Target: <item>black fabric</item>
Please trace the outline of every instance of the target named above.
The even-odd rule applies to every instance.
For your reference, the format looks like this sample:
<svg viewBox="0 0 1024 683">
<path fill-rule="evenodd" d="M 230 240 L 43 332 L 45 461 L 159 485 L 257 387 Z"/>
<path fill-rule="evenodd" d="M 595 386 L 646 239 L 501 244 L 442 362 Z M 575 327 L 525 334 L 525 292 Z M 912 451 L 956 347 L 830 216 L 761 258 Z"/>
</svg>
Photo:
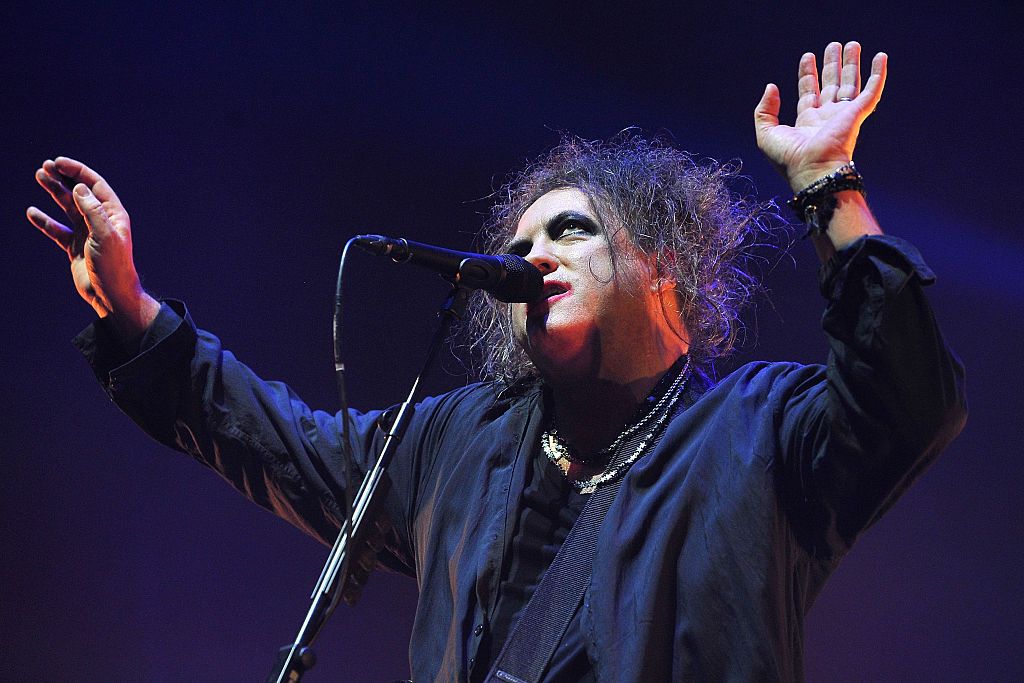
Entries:
<svg viewBox="0 0 1024 683">
<path fill-rule="evenodd" d="M 579 607 L 590 578 L 593 558 L 602 521 L 617 492 L 620 482 L 614 482 L 595 491 L 590 497 L 551 565 L 544 574 L 531 599 L 524 608 L 493 668 L 494 676 L 487 679 L 489 683 L 497 683 L 501 680 L 534 683 L 540 681 L 563 636 Z"/>
<path fill-rule="evenodd" d="M 491 621 L 492 627 L 483 637 L 477 656 L 480 666 L 476 667 L 474 681 L 481 681 L 504 644 L 512 626 L 531 597 L 538 583 L 559 550 L 589 497 L 576 491 L 557 467 L 537 447 L 527 476 L 517 519 Z M 579 630 L 579 618 L 577 614 L 559 649 L 559 654 L 548 681 L 580 681 L 593 680 L 590 665 Z"/>
<path fill-rule="evenodd" d="M 933 277 L 914 248 L 893 237 L 860 239 L 823 270 L 822 285 L 828 300 L 822 324 L 829 350 L 827 366 L 753 362 L 715 384 L 694 381 L 683 398 L 687 408 L 670 422 L 658 447 L 631 467 L 601 527 L 590 585 L 581 610 L 580 632 L 597 681 L 621 683 L 672 680 L 799 680 L 802 676 L 803 616 L 851 544 L 906 490 L 961 428 L 966 417 L 962 367 L 943 342 L 922 289 Z M 418 681 L 466 681 L 475 669 L 481 638 L 489 630 L 526 476 L 541 433 L 543 412 L 539 386 L 512 391 L 482 383 L 423 401 L 388 472 L 393 484 L 386 508 L 395 526 L 380 562 L 417 578 L 421 592 L 409 650 L 412 678 Z M 157 322 L 168 332 L 143 342 L 140 355 L 127 360 L 110 350 L 101 325 L 90 326 L 76 341 L 115 402 L 152 435 L 214 469 L 245 496 L 328 544 L 337 535 L 339 501 L 346 485 L 338 416 L 309 409 L 284 384 L 262 381 L 209 334 L 195 328 L 181 304 L 164 305 Z M 376 412 L 354 413 L 353 445 L 357 468 L 364 470 L 381 447 Z"/>
<path fill-rule="evenodd" d="M 560 549 L 590 496 L 576 491 L 558 467 L 551 463 L 538 445 L 534 454 L 531 466 L 527 473 L 514 533 L 505 564 L 489 632 L 482 639 L 476 660 L 489 665 L 477 667 L 474 680 L 483 680 L 483 674 L 497 655 L 545 572 Z M 551 683 L 562 681 L 585 683 L 594 679 L 579 629 L 580 615 L 574 610 L 571 623 L 563 636 L 545 679 Z M 637 423 L 647 417 L 687 365 L 687 359 L 684 354 L 666 371 L 624 426 Z M 550 396 L 545 394 L 546 414 L 551 414 Z M 630 454 L 637 444 L 631 440 L 625 452 Z"/>
</svg>

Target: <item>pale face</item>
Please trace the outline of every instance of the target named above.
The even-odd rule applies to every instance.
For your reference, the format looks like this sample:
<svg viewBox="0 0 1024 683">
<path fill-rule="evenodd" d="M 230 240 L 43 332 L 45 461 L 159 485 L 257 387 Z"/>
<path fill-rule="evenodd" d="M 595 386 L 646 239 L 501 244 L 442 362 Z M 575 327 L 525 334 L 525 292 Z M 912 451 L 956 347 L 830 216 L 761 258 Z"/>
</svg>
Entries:
<svg viewBox="0 0 1024 683">
<path fill-rule="evenodd" d="M 541 300 L 528 304 L 514 304 L 512 310 L 514 330 L 517 338 L 540 371 L 545 374 L 595 372 L 618 357 L 640 350 L 647 335 L 653 336 L 665 321 L 659 290 L 654 284 L 652 259 L 634 246 L 625 230 L 603 225 L 588 195 L 579 189 L 565 188 L 542 195 L 522 216 L 509 250 L 527 259 L 544 274 L 544 294 Z M 612 248 L 617 256 L 613 267 Z"/>
</svg>

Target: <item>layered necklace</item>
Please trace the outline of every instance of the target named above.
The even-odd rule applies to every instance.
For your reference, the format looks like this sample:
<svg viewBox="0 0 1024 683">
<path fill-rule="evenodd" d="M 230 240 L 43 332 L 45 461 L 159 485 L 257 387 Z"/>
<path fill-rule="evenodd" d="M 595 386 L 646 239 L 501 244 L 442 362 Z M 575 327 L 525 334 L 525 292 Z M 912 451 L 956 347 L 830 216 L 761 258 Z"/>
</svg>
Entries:
<svg viewBox="0 0 1024 683">
<path fill-rule="evenodd" d="M 567 473 L 571 464 L 587 464 L 591 462 L 607 461 L 607 466 L 600 472 L 590 477 L 579 479 L 569 478 L 570 482 L 577 491 L 583 494 L 593 493 L 599 487 L 616 481 L 622 477 L 633 463 L 641 457 L 651 442 L 668 420 L 681 396 L 690 374 L 690 359 L 688 355 L 685 364 L 649 410 L 645 410 L 634 421 L 627 425 L 609 445 L 597 451 L 593 458 L 581 458 L 559 433 L 553 419 L 541 438 L 542 450 L 551 462 Z M 635 448 L 624 448 L 628 442 L 638 442 Z M 654 399 L 653 394 L 644 402 L 650 404 Z"/>
</svg>

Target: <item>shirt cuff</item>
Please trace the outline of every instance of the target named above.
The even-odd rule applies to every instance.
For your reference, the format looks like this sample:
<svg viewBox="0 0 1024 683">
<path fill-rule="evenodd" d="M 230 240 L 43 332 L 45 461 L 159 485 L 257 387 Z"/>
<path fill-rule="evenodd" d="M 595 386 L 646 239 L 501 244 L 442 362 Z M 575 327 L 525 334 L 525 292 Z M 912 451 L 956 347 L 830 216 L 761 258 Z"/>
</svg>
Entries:
<svg viewBox="0 0 1024 683">
<path fill-rule="evenodd" d="M 822 294 L 826 299 L 832 299 L 836 294 L 840 283 L 848 277 L 851 270 L 855 270 L 868 261 L 875 260 L 888 264 L 916 279 L 923 285 L 930 285 L 935 281 L 936 277 L 915 246 L 900 238 L 888 235 L 869 235 L 860 238 L 836 253 L 819 269 L 819 287 Z"/>
<path fill-rule="evenodd" d="M 97 320 L 82 331 L 72 341 L 88 362 L 97 378 L 112 398 L 136 375 L 151 372 L 158 366 L 170 367 L 183 353 L 190 353 L 196 336 L 195 327 L 183 302 L 175 300 L 164 300 L 156 317 L 141 338 L 125 344 L 117 336 L 106 318 Z"/>
</svg>

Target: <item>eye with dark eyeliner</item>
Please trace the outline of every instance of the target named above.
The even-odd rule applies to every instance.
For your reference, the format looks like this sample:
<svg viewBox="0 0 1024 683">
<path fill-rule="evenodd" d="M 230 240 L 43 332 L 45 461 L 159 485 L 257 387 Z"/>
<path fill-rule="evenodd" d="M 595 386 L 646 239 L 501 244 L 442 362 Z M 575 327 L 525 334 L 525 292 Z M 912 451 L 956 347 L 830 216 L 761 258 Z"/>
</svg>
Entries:
<svg viewBox="0 0 1024 683">
<path fill-rule="evenodd" d="M 504 253 L 508 253 L 525 258 L 530 253 L 533 244 L 531 240 L 525 239 L 515 239 L 502 250 Z"/>
<path fill-rule="evenodd" d="M 551 222 L 549 229 L 549 233 L 552 239 L 558 239 L 562 237 L 567 237 L 591 235 L 597 233 L 597 226 L 592 219 L 585 215 L 574 213 L 568 213 L 559 216 Z"/>
</svg>

